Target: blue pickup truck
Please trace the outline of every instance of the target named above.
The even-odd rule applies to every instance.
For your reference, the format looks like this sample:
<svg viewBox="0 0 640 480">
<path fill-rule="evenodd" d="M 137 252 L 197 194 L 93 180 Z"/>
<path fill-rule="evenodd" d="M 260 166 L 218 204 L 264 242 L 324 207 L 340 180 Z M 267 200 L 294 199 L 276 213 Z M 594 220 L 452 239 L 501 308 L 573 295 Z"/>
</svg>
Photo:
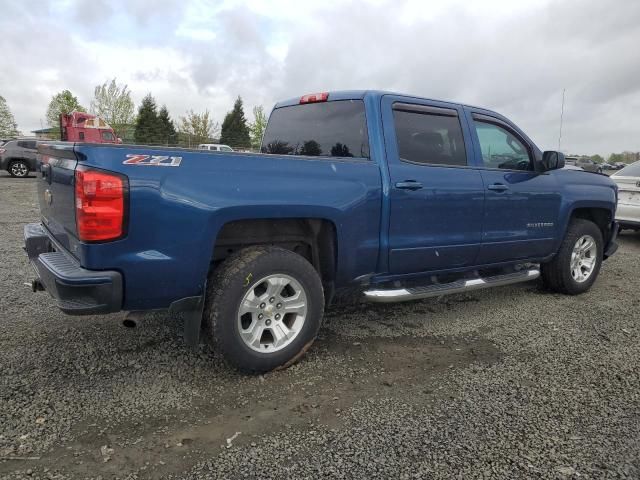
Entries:
<svg viewBox="0 0 640 480">
<path fill-rule="evenodd" d="M 42 222 L 25 226 L 26 251 L 37 275 L 32 288 L 49 292 L 64 312 L 75 315 L 166 309 L 185 317 L 185 339 L 194 345 L 204 333 L 231 364 L 246 372 L 263 372 L 287 366 L 302 356 L 317 335 L 326 304 L 357 292 L 370 302 L 399 302 L 531 280 L 540 277 L 549 290 L 574 295 L 587 291 L 595 281 L 603 261 L 616 250 L 616 186 L 606 175 L 564 169 L 564 155 L 554 151 L 542 152 L 515 124 L 493 111 L 466 105 L 375 91 L 344 91 L 307 95 L 278 103 L 270 115 L 260 154 L 215 152 L 146 146 L 73 143 L 43 143 L 38 146 L 42 174 L 37 183 Z"/>
</svg>

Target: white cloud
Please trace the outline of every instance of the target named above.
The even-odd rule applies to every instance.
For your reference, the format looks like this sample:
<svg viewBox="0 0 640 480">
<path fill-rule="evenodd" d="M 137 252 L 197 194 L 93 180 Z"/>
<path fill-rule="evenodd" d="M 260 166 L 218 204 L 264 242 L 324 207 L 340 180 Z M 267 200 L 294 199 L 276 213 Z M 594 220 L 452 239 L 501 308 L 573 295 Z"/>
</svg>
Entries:
<svg viewBox="0 0 640 480">
<path fill-rule="evenodd" d="M 640 4 L 627 2 L 616 7 L 593 0 L 550 0 L 513 2 L 505 0 L 424 2 L 417 0 L 336 1 L 301 2 L 293 0 L 154 1 L 96 0 L 91 5 L 101 5 L 99 16 L 82 1 L 47 2 L 42 0 L 37 5 L 7 4 L 0 20 L 0 29 L 3 33 L 3 66 L 0 70 L 0 94 L 6 98 L 22 130 L 39 128 L 51 95 L 67 87 L 88 107 L 94 86 L 114 77 L 129 85 L 137 102 L 150 91 L 159 104 L 166 103 L 175 118 L 189 109 L 211 111 L 220 122 L 238 94 L 245 99 L 248 115 L 252 106 L 261 103 L 268 109 L 275 101 L 313 91 L 337 89 L 377 88 L 472 103 L 495 109 L 515 120 L 543 149 L 557 146 L 561 90 L 567 88 L 563 145 L 575 153 L 606 153 L 625 149 L 640 150 L 637 126 L 640 122 L 640 64 L 637 60 L 636 45 L 640 44 Z"/>
</svg>

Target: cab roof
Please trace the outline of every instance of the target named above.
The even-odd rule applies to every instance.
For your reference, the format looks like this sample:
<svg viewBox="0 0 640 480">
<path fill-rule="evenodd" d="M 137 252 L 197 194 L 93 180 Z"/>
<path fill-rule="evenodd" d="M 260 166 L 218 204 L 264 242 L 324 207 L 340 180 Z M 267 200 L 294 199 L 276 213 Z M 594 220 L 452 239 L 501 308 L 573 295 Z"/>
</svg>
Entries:
<svg viewBox="0 0 640 480">
<path fill-rule="evenodd" d="M 471 108 L 475 110 L 484 112 L 492 115 L 502 117 L 498 113 L 488 109 L 463 103 L 424 97 L 409 94 L 380 90 L 341 90 L 337 91 L 328 91 L 328 101 L 345 100 L 362 100 L 368 96 L 380 98 L 385 95 L 390 95 L 404 97 L 411 99 L 431 101 L 435 101 L 453 106 L 461 106 Z M 299 96 L 278 102 L 275 104 L 274 108 L 286 107 L 300 104 L 300 100 L 303 96 L 312 95 L 316 92 Z"/>
</svg>

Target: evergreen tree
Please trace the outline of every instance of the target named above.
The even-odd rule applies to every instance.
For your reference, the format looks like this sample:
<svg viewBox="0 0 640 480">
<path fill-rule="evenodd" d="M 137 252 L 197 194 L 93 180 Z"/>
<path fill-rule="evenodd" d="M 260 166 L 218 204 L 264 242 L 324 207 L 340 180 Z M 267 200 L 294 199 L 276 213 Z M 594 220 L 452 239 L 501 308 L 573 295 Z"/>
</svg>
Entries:
<svg viewBox="0 0 640 480">
<path fill-rule="evenodd" d="M 161 137 L 163 127 L 158 116 L 156 104 L 154 98 L 149 94 L 143 98 L 143 99 L 138 111 L 135 127 L 134 138 L 136 143 L 141 144 L 162 144 L 165 140 Z"/>
<path fill-rule="evenodd" d="M 5 100 L 4 97 L 0 96 L 0 139 L 6 139 L 18 136 L 17 124 L 14 117 Z"/>
<path fill-rule="evenodd" d="M 232 147 L 241 147 L 248 148 L 251 143 L 249 130 L 243 109 L 242 99 L 238 97 L 234 105 L 233 110 L 227 113 L 222 125 L 221 132 L 220 143 L 228 145 Z"/>
<path fill-rule="evenodd" d="M 160 126 L 160 134 L 161 142 L 167 145 L 175 145 L 177 142 L 177 137 L 176 130 L 174 124 L 169 115 L 167 107 L 163 105 L 158 114 L 158 118 Z"/>
</svg>

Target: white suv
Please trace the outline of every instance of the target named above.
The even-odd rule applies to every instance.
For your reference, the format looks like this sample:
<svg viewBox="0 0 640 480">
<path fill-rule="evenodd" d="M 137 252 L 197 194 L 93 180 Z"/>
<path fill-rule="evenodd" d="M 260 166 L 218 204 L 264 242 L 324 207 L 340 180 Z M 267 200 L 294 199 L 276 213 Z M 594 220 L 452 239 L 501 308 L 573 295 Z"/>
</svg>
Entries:
<svg viewBox="0 0 640 480">
<path fill-rule="evenodd" d="M 204 150 L 214 151 L 229 152 L 233 152 L 234 150 L 230 147 L 226 145 L 216 144 L 199 144 L 197 149 Z"/>
</svg>

